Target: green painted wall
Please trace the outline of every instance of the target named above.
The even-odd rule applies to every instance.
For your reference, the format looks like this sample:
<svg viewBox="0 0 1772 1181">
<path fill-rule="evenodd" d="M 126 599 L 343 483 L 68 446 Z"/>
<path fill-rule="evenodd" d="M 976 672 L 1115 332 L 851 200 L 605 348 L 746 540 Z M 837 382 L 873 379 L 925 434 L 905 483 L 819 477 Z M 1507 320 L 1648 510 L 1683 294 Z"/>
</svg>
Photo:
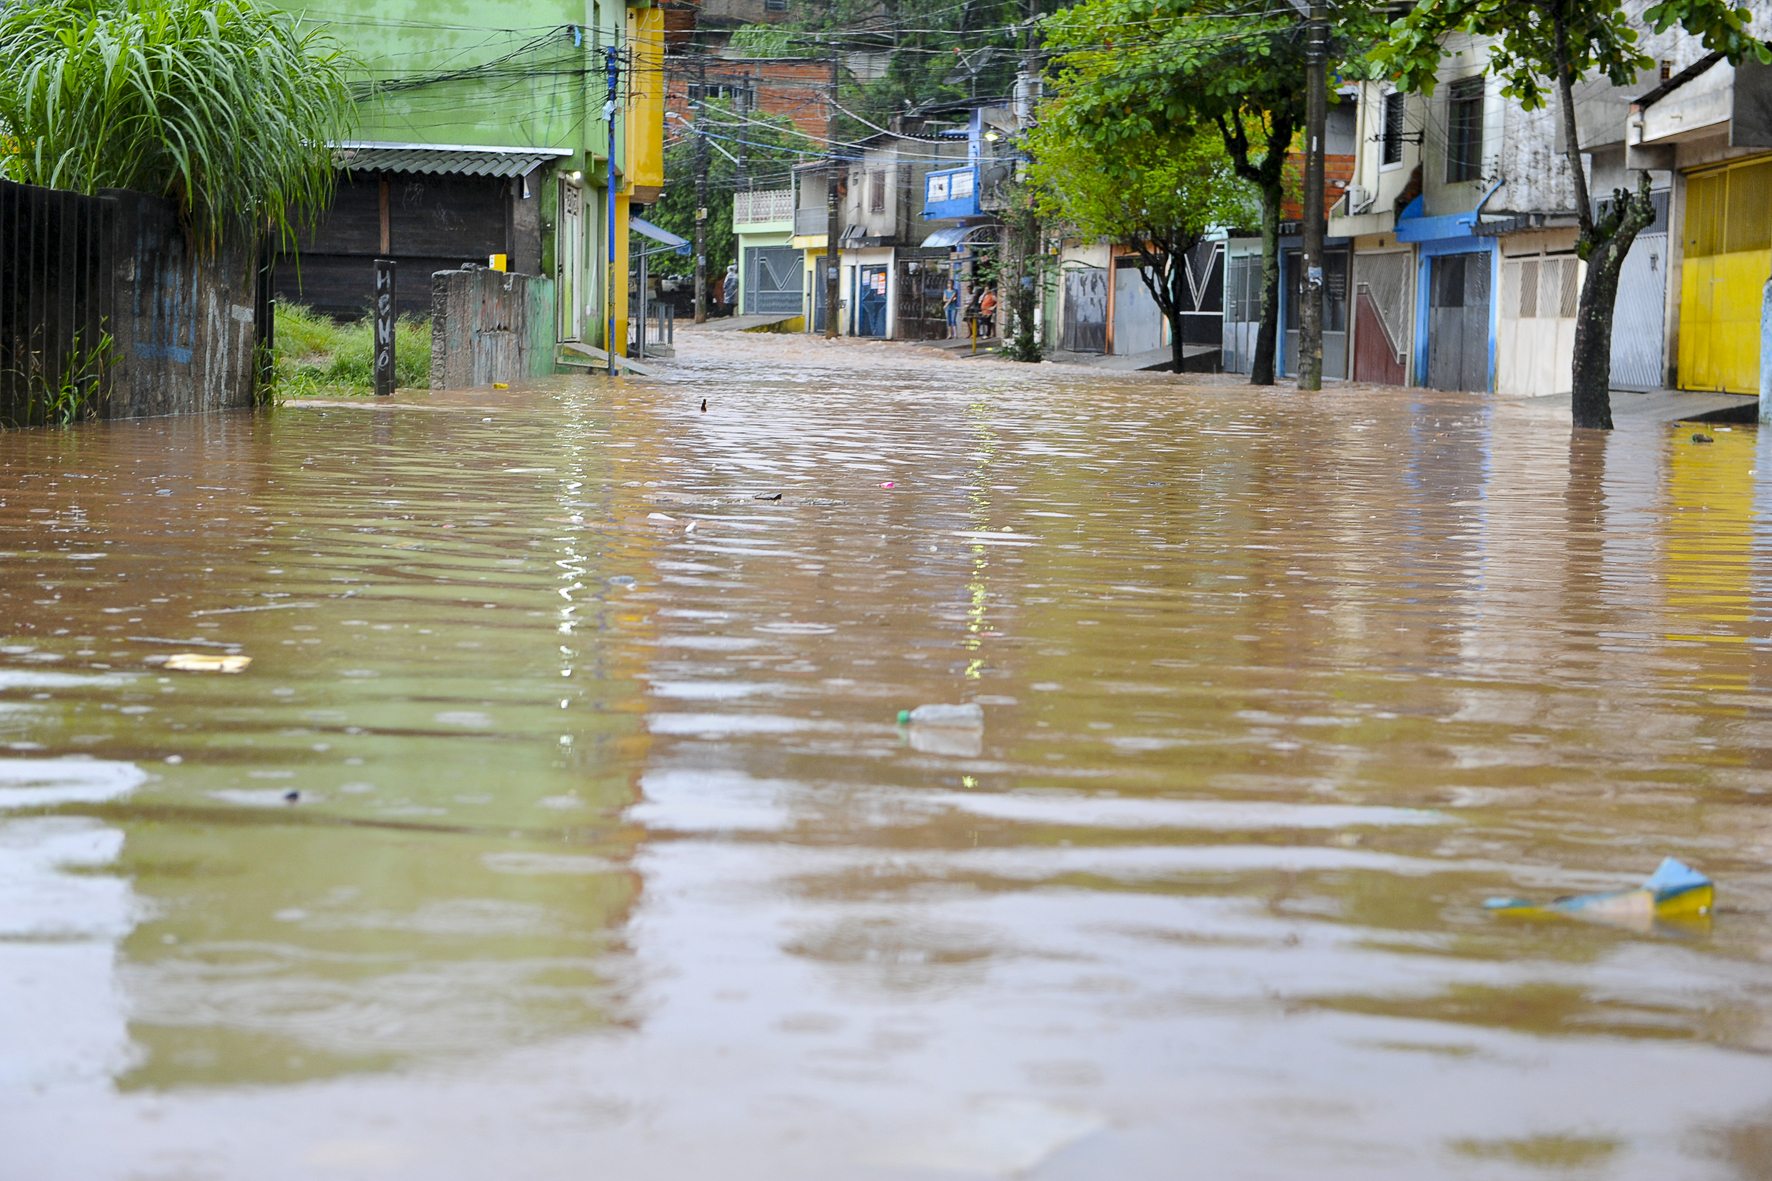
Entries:
<svg viewBox="0 0 1772 1181">
<path fill-rule="evenodd" d="M 384 91 L 361 105 L 358 137 L 363 140 L 475 145 L 566 148 L 578 153 L 571 166 L 591 173 L 605 151 L 603 50 L 625 25 L 626 5 L 584 0 L 504 0 L 496 5 L 466 0 L 385 0 L 356 8 L 342 0 L 311 4 L 282 0 L 281 6 L 327 28 L 365 66 L 361 77 L 382 84 Z"/>
</svg>

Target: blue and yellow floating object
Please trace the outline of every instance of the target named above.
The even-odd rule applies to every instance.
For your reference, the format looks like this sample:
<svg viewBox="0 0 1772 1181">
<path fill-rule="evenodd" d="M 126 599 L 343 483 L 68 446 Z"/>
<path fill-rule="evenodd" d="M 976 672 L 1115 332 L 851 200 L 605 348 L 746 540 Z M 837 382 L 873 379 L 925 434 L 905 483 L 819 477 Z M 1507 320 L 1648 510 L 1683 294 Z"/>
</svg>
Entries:
<svg viewBox="0 0 1772 1181">
<path fill-rule="evenodd" d="M 1636 889 L 1562 897 L 1543 904 L 1515 898 L 1491 898 L 1485 902 L 1485 908 L 1502 916 L 1535 919 L 1574 918 L 1647 930 L 1661 922 L 1687 926 L 1708 920 L 1714 907 L 1715 887 L 1710 878 L 1670 856 Z"/>
</svg>

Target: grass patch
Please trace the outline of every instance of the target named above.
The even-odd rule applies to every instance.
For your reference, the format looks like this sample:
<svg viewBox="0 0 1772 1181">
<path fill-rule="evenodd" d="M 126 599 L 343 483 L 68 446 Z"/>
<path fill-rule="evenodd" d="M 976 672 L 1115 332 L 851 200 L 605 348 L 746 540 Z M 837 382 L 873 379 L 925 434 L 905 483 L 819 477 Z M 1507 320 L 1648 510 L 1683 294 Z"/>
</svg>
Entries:
<svg viewBox="0 0 1772 1181">
<path fill-rule="evenodd" d="M 278 302 L 275 308 L 275 397 L 373 395 L 373 321 L 370 316 L 344 325 L 299 305 Z M 427 317 L 404 317 L 397 323 L 395 354 L 396 384 L 402 388 L 428 388 L 432 328 Z"/>
</svg>

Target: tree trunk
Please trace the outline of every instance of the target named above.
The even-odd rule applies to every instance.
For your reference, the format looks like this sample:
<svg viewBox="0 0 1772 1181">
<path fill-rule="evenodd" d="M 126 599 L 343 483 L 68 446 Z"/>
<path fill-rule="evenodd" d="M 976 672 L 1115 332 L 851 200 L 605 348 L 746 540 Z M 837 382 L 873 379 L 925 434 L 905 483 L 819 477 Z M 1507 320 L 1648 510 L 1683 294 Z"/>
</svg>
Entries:
<svg viewBox="0 0 1772 1181">
<path fill-rule="evenodd" d="M 1610 404 L 1610 357 L 1616 296 L 1623 264 L 1637 234 L 1653 221 L 1654 210 L 1646 176 L 1636 192 L 1616 190 L 1613 207 L 1601 217 L 1579 245 L 1588 265 L 1579 296 L 1572 368 L 1572 421 L 1576 428 L 1608 430 L 1613 426 Z"/>
<path fill-rule="evenodd" d="M 1621 235 L 1602 245 L 1590 255 L 1578 302 L 1572 369 L 1572 417 L 1575 428 L 1610 430 L 1613 426 L 1610 405 L 1610 362 L 1613 313 L 1622 264 L 1635 234 L 1634 229 L 1628 237 Z"/>
<path fill-rule="evenodd" d="M 1283 190 L 1279 182 L 1269 186 L 1263 186 L 1261 194 L 1261 231 L 1262 247 L 1260 317 L 1251 366 L 1250 382 L 1255 385 L 1271 385 L 1275 383 L 1279 306 L 1278 232 Z"/>
<path fill-rule="evenodd" d="M 1172 251 L 1170 261 L 1169 290 L 1170 298 L 1167 305 L 1162 309 L 1169 326 L 1171 338 L 1172 371 L 1177 374 L 1184 372 L 1183 291 L 1185 283 L 1185 266 L 1186 250 Z"/>
</svg>

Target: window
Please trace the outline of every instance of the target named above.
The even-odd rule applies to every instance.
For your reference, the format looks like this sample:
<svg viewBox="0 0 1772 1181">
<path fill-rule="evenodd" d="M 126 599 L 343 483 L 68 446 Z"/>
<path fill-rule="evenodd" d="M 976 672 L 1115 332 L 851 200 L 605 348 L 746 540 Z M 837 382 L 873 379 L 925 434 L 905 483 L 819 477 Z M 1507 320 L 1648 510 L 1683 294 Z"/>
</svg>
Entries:
<svg viewBox="0 0 1772 1181">
<path fill-rule="evenodd" d="M 705 84 L 689 83 L 688 88 L 688 96 L 691 102 L 697 102 L 706 99 L 723 99 L 734 102 L 735 107 L 742 107 L 754 106 L 754 94 L 748 82 L 734 82 L 730 83 L 709 83 Z"/>
<path fill-rule="evenodd" d="M 1381 164 L 1386 166 L 1401 164 L 1403 157 L 1403 148 L 1405 97 L 1400 93 L 1391 93 L 1384 96 Z"/>
<path fill-rule="evenodd" d="M 881 213 L 885 211 L 886 203 L 886 188 L 885 173 L 878 171 L 874 171 L 869 174 L 869 212 L 874 213 Z"/>
<path fill-rule="evenodd" d="M 1447 183 L 1478 180 L 1482 173 L 1484 84 L 1482 77 L 1459 80 L 1448 87 L 1447 146 Z"/>
<path fill-rule="evenodd" d="M 786 12 L 788 8 L 787 0 L 764 0 L 764 11 L 769 12 Z"/>
</svg>

